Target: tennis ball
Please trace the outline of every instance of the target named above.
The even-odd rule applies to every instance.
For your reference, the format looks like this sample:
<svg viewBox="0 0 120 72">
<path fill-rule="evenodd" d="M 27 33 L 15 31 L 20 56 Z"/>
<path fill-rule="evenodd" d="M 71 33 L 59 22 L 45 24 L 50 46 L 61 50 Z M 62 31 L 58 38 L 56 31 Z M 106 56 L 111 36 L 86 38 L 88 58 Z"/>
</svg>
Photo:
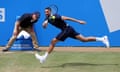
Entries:
<svg viewBox="0 0 120 72">
<path fill-rule="evenodd" d="M 55 19 L 55 16 L 51 16 L 51 19 Z"/>
</svg>

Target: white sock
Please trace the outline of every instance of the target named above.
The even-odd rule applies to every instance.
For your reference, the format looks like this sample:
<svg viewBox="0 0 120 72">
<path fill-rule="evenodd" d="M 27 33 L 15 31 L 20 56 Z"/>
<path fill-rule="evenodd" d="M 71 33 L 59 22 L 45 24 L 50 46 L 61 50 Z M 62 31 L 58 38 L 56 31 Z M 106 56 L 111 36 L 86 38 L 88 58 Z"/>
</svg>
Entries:
<svg viewBox="0 0 120 72">
<path fill-rule="evenodd" d="M 103 41 L 103 37 L 96 37 L 96 41 Z"/>
<path fill-rule="evenodd" d="M 44 55 L 44 56 L 46 59 L 49 53 L 47 51 Z"/>
</svg>

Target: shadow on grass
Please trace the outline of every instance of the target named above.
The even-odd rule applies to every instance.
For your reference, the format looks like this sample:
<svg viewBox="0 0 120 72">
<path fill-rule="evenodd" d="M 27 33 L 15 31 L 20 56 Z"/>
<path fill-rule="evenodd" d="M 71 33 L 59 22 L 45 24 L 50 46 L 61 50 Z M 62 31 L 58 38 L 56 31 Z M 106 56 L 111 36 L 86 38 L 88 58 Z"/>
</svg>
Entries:
<svg viewBox="0 0 120 72">
<path fill-rule="evenodd" d="M 105 66 L 109 65 L 107 66 L 111 65 L 116 66 L 120 64 L 96 64 L 84 63 L 65 63 L 61 65 L 54 66 L 50 65 L 52 66 L 42 66 L 42 68 L 55 68 L 62 67 L 60 68 L 68 67 L 81 66 Z"/>
</svg>

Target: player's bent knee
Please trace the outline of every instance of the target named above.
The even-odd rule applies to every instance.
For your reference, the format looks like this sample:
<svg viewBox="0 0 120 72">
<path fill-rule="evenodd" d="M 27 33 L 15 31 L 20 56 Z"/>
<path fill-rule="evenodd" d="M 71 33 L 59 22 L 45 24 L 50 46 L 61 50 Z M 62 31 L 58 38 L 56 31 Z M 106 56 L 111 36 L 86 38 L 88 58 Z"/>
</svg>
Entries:
<svg viewBox="0 0 120 72">
<path fill-rule="evenodd" d="M 52 44 L 56 44 L 58 40 L 57 39 L 53 39 L 51 42 Z"/>
</svg>

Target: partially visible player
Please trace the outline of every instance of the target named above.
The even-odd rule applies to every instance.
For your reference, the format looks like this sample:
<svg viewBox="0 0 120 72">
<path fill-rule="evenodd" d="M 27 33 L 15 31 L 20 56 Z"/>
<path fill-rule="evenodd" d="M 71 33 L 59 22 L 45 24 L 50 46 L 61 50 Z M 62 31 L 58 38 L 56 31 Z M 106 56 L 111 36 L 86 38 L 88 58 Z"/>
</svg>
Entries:
<svg viewBox="0 0 120 72">
<path fill-rule="evenodd" d="M 84 21 L 75 19 L 70 17 L 62 16 L 61 16 L 58 14 L 51 15 L 51 8 L 47 7 L 46 9 L 45 7 L 45 13 L 46 17 L 44 23 L 43 22 L 43 27 L 46 28 L 48 24 L 49 23 L 56 27 L 57 28 L 61 30 L 61 32 L 54 38 L 52 40 L 47 51 L 46 51 L 44 55 L 40 56 L 37 52 L 35 55 L 38 60 L 40 60 L 41 63 L 43 63 L 46 59 L 48 55 L 52 52 L 56 43 L 60 41 L 64 41 L 65 39 L 69 37 L 75 39 L 79 40 L 83 42 L 97 41 L 101 41 L 102 42 L 108 47 L 109 47 L 109 42 L 107 36 L 99 37 L 85 37 L 81 34 L 75 31 L 74 28 L 67 24 L 64 20 L 68 20 L 76 22 L 80 24 L 84 24 L 87 22 Z"/>
<path fill-rule="evenodd" d="M 40 12 L 36 11 L 37 12 L 30 13 L 26 13 L 21 16 L 15 23 L 15 25 L 14 29 L 13 34 L 8 43 L 3 50 L 3 52 L 6 51 L 8 51 L 10 47 L 11 47 L 13 43 L 16 39 L 19 33 L 23 30 L 29 33 L 32 39 L 32 41 L 33 45 L 36 50 L 39 48 L 35 33 L 33 27 L 36 22 L 37 22 L 40 17 Z"/>
</svg>

